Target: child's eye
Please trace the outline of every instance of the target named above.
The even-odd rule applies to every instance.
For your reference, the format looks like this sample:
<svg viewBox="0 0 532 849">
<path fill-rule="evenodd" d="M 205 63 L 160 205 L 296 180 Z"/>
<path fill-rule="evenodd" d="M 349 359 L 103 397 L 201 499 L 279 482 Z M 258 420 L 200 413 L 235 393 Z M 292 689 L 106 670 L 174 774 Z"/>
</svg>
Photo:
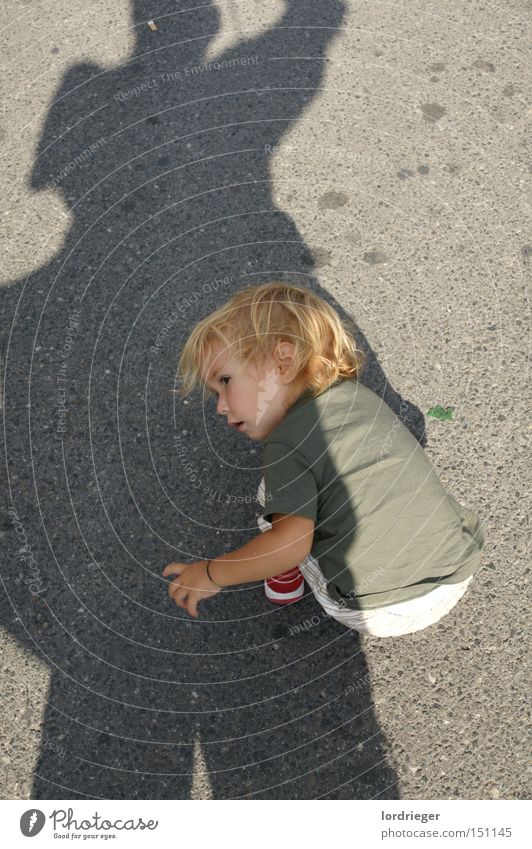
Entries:
<svg viewBox="0 0 532 849">
<path fill-rule="evenodd" d="M 210 387 L 206 386 L 207 392 L 215 396 L 219 394 L 216 390 L 210 388 Z M 223 376 L 219 378 L 219 381 L 223 381 L 225 380 L 229 381 L 231 378 L 228 376 Z"/>
</svg>

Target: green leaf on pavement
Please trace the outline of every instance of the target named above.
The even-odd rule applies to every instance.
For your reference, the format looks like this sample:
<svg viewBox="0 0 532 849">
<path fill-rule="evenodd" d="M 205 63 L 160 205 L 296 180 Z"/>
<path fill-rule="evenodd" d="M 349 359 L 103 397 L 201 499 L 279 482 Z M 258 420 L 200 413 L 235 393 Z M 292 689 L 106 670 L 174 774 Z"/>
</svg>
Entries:
<svg viewBox="0 0 532 849">
<path fill-rule="evenodd" d="M 443 420 L 452 420 L 454 407 L 444 407 L 437 405 L 427 411 L 426 415 Z"/>
</svg>

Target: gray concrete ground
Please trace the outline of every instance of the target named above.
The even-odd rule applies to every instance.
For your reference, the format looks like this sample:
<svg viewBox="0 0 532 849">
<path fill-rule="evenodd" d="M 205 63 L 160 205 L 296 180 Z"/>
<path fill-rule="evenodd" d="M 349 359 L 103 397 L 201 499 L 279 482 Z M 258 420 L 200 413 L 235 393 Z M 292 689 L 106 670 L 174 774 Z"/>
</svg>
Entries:
<svg viewBox="0 0 532 849">
<path fill-rule="evenodd" d="M 0 291 L 5 451 L 2 521 L 4 597 L 2 603 L 2 795 L 7 798 L 523 798 L 531 793 L 527 772 L 527 658 L 530 393 L 527 368 L 530 343 L 527 121 L 530 117 L 525 2 L 306 0 L 219 2 L 185 11 L 192 3 L 65 0 L 37 6 L 4 2 L 2 283 Z M 200 620 L 192 620 L 168 601 L 160 572 L 167 562 L 231 550 L 255 534 L 261 446 L 227 430 L 209 401 L 203 417 L 200 395 L 183 404 L 171 394 L 177 352 L 192 324 L 244 285 L 274 278 L 305 284 L 352 320 L 369 358 L 365 381 L 397 411 L 405 398 L 413 427 L 449 491 L 486 521 L 487 546 L 481 570 L 456 608 L 435 627 L 398 639 L 361 638 L 322 616 L 311 596 L 286 610 L 270 607 L 259 586 L 246 585 L 200 605 Z M 452 422 L 425 416 L 434 404 L 455 407 Z M 184 455 L 210 493 L 194 489 L 185 472 Z"/>
</svg>

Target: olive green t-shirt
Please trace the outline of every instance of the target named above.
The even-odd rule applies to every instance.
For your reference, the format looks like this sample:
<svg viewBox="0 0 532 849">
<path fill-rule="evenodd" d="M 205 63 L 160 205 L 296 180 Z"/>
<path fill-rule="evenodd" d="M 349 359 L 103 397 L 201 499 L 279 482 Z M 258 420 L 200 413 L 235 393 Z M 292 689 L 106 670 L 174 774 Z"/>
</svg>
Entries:
<svg viewBox="0 0 532 849">
<path fill-rule="evenodd" d="M 442 486 L 428 455 L 400 419 L 377 394 L 356 380 L 340 379 L 314 399 L 306 389 L 264 440 L 262 459 L 267 510 L 263 517 L 270 521 L 273 513 L 297 514 L 312 518 L 316 524 L 311 552 L 326 579 L 329 597 L 353 609 L 374 609 L 422 596 L 440 585 L 462 582 L 478 569 L 484 544 L 483 524 L 475 513 L 459 504 Z"/>
</svg>

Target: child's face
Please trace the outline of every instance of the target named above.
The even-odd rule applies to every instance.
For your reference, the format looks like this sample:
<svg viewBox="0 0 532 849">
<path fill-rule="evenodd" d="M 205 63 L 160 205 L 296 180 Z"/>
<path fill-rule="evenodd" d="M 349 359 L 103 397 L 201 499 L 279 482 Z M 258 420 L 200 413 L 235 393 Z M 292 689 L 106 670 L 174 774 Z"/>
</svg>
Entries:
<svg viewBox="0 0 532 849">
<path fill-rule="evenodd" d="M 277 356 L 271 356 L 263 363 L 257 366 L 245 366 L 220 345 L 212 346 L 210 358 L 204 371 L 204 379 L 208 390 L 218 394 L 217 413 L 227 416 L 227 422 L 239 432 L 245 433 L 251 440 L 262 441 L 285 416 L 290 406 L 305 388 L 302 383 L 293 379 L 289 366 L 293 346 L 288 342 L 281 342 L 276 350 Z"/>
</svg>

